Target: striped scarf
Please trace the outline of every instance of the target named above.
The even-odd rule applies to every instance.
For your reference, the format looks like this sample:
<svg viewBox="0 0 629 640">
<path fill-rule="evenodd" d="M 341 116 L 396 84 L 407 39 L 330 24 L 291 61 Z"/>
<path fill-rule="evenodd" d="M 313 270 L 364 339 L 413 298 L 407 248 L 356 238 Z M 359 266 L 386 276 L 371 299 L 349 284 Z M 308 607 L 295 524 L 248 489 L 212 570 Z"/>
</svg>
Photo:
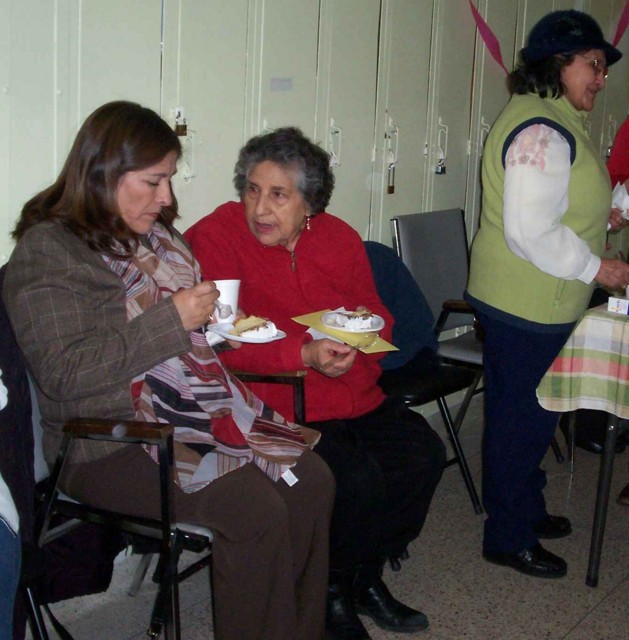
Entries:
<svg viewBox="0 0 629 640">
<path fill-rule="evenodd" d="M 315 445 L 319 437 L 318 432 L 290 423 L 271 409 L 225 369 L 201 332 L 190 332 L 191 349 L 188 353 L 167 360 L 131 380 L 131 389 L 136 419 L 151 422 L 169 423 L 175 427 L 175 453 L 178 482 L 187 493 L 198 490 L 219 476 L 252 461 L 276 481 L 286 469 L 293 465 L 304 450 Z M 125 283 L 127 318 L 131 320 L 180 289 L 192 287 L 201 280 L 200 268 L 182 240 L 172 235 L 162 225 L 156 224 L 146 237 L 146 246 L 140 243 L 132 258 L 122 259 L 101 255 L 106 264 Z M 201 459 L 197 453 L 177 443 L 203 443 L 216 448 Z M 150 453 L 155 457 L 154 448 L 149 448 Z"/>
</svg>

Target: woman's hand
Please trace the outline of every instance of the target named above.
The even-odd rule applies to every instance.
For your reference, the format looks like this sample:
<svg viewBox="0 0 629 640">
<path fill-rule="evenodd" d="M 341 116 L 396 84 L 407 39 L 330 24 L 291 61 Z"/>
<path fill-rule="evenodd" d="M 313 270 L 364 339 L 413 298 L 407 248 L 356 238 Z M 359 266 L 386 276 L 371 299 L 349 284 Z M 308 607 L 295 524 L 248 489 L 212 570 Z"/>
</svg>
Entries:
<svg viewBox="0 0 629 640">
<path fill-rule="evenodd" d="M 219 298 L 219 293 L 213 281 L 204 281 L 188 289 L 182 289 L 174 293 L 172 297 L 182 322 L 183 327 L 188 331 L 194 330 L 202 326 L 210 320 L 215 308 L 215 301 Z"/>
<path fill-rule="evenodd" d="M 629 221 L 622 217 L 622 210 L 618 208 L 613 207 L 610 214 L 609 221 L 609 231 L 615 232 L 620 230 L 625 227 L 629 225 Z"/>
<path fill-rule="evenodd" d="M 595 277 L 595 281 L 604 287 L 610 290 L 624 290 L 629 284 L 629 264 L 619 259 L 615 259 L 601 258 L 601 265 Z"/>
<path fill-rule="evenodd" d="M 341 376 L 349 370 L 355 361 L 357 350 L 343 343 L 328 339 L 323 339 L 319 340 L 314 340 L 302 346 L 302 360 L 305 366 L 314 368 L 322 374 L 332 378 Z"/>
</svg>

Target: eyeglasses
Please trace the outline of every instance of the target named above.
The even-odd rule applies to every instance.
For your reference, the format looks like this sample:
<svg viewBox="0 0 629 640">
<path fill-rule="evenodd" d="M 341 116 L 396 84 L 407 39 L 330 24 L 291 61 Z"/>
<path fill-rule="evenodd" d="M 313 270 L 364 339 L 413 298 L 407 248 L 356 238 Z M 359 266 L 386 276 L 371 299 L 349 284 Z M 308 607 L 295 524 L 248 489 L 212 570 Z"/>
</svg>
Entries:
<svg viewBox="0 0 629 640">
<path fill-rule="evenodd" d="M 587 61 L 594 71 L 596 76 L 601 76 L 606 80 L 608 76 L 608 68 L 606 64 L 603 60 L 596 58 L 590 58 L 586 56 L 581 54 L 576 54 L 580 57 Z"/>
</svg>

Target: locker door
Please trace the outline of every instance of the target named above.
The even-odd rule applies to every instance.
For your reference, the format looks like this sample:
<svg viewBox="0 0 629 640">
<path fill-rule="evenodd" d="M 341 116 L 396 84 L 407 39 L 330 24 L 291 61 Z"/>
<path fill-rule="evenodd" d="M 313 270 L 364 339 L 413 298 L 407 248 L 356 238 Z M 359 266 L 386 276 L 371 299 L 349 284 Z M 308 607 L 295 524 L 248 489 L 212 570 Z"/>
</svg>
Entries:
<svg viewBox="0 0 629 640">
<path fill-rule="evenodd" d="M 146 0 L 130 3 L 125 0 L 110 0 L 106 3 L 95 0 L 44 2 L 32 0 L 3 0 L 2 9 L 5 53 L 2 57 L 2 105 L 9 128 L 3 139 L 0 156 L 5 164 L 6 188 L 2 189 L 4 228 L 11 229 L 24 201 L 51 182 L 58 173 L 78 128 L 88 114 L 102 103 L 116 99 L 131 99 L 159 110 L 161 54 L 161 0 Z M 0 260 L 5 261 L 12 243 L 5 234 L 0 243 Z"/>
<path fill-rule="evenodd" d="M 245 129 L 247 137 L 269 130 L 288 125 L 299 126 L 308 137 L 314 135 L 319 9 L 319 0 L 275 0 L 268 2 L 261 0 L 251 0 L 249 22 Z"/>
<path fill-rule="evenodd" d="M 627 117 L 629 106 L 629 84 L 627 80 L 629 73 L 629 34 L 625 33 L 617 47 L 625 54 L 622 59 L 610 68 L 605 90 L 597 96 L 595 111 L 596 118 L 593 123 L 592 139 L 602 157 L 608 157 L 618 129 Z M 625 5 L 625 0 L 608 0 L 603 3 L 591 3 L 589 10 L 599 23 L 607 40 L 612 42 L 620 16 Z M 629 245 L 629 230 L 625 229 L 619 233 L 609 234 L 608 239 L 609 248 L 606 254 L 609 258 L 617 255 L 618 249 L 626 253 Z"/>
<path fill-rule="evenodd" d="M 509 94 L 506 87 L 506 74 L 490 54 L 480 35 L 477 35 L 475 53 L 476 64 L 474 69 L 470 139 L 470 155 L 468 169 L 465 211 L 468 238 L 470 242 L 477 229 L 480 214 L 481 198 L 480 172 L 484 141 L 489 130 L 509 99 Z M 500 42 L 503 61 L 506 68 L 510 71 L 513 67 L 515 48 L 514 44 L 518 17 L 518 0 L 486 0 L 482 3 L 478 3 L 477 8 Z"/>
<path fill-rule="evenodd" d="M 71 140 L 86 116 L 103 103 L 118 99 L 133 100 L 159 112 L 160 106 L 162 0 L 142 0 L 132 3 L 125 0 L 83 0 L 79 3 L 66 0 L 58 3 L 60 7 L 66 7 L 66 14 L 69 21 L 69 47 L 67 63 L 68 77 L 63 79 L 64 63 L 60 64 L 60 80 L 66 83 L 69 99 L 67 105 Z"/>
<path fill-rule="evenodd" d="M 629 112 L 629 84 L 627 80 L 629 76 L 629 29 L 621 39 L 617 46 L 623 53 L 623 58 L 612 67 L 606 84 L 606 88 L 603 94 L 604 113 L 602 133 L 602 152 L 608 154 L 609 148 L 613 143 L 617 131 L 626 118 Z M 613 0 L 610 13 L 611 21 L 609 29 L 602 27 L 605 35 L 609 35 L 609 39 L 611 43 L 626 0 Z"/>
<path fill-rule="evenodd" d="M 0 114 L 3 124 L 3 132 L 0 138 L 0 264 L 7 261 L 14 245 L 9 235 L 14 226 L 25 201 L 50 182 L 55 171 L 55 113 L 56 97 L 53 73 L 55 44 L 54 17 L 54 4 L 37 2 L 33 0 L 0 0 L 0 14 L 3 18 L 0 22 Z M 36 11 L 41 19 L 33 20 Z"/>
<path fill-rule="evenodd" d="M 425 175 L 425 210 L 435 210 L 459 207 L 464 208 L 469 155 L 468 150 L 476 27 L 468 2 L 450 2 L 446 0 L 435 0 L 435 12 L 433 18 L 433 25 L 429 91 L 427 167 Z"/>
<path fill-rule="evenodd" d="M 373 183 L 372 210 L 369 238 L 391 245 L 390 219 L 396 215 L 422 211 L 423 195 L 423 176 L 425 168 L 426 115 L 427 111 L 433 0 L 383 0 L 380 33 L 380 53 L 378 65 L 378 82 L 376 108 L 376 160 Z"/>
<path fill-rule="evenodd" d="M 373 154 L 380 0 L 322 0 L 320 22 L 315 140 L 331 153 L 336 182 L 329 211 L 348 222 L 366 239 L 368 233 L 371 201 L 371 187 L 373 167 Z"/>
<path fill-rule="evenodd" d="M 613 143 L 617 129 L 626 117 L 629 104 L 629 85 L 627 81 L 629 66 L 629 61 L 626 55 L 611 68 L 605 90 L 597 95 L 595 107 L 591 115 L 592 127 L 592 141 L 604 157 Z M 623 0 L 598 0 L 591 3 L 586 9 L 599 23 L 606 39 L 612 42 L 620 16 L 625 4 Z M 629 51 L 627 43 L 629 36 L 625 35 L 619 44 L 619 48 L 624 52 Z"/>
<path fill-rule="evenodd" d="M 174 124 L 178 108 L 182 113 L 180 120 L 186 119 L 187 133 L 180 138 L 184 149 L 184 155 L 173 182 L 182 218 L 176 225 L 183 231 L 223 202 L 237 198 L 232 184 L 233 170 L 239 150 L 244 141 L 244 125 L 248 0 L 165 0 L 162 102 L 162 116 Z"/>
<path fill-rule="evenodd" d="M 610 144 L 605 121 L 606 102 L 609 98 L 609 93 L 610 85 L 614 82 L 612 77 L 606 87 L 605 91 L 599 93 L 596 99 L 594 108 L 590 114 L 588 119 L 589 123 L 590 137 L 594 145 L 602 156 L 604 153 L 604 149 Z M 611 27 L 611 0 L 596 0 L 594 3 L 589 0 L 585 0 L 584 5 L 582 10 L 592 15 L 599 24 L 606 39 L 611 40 L 614 35 L 610 33 Z M 617 65 L 612 68 L 613 75 L 617 73 Z M 624 78 L 626 84 L 626 74 Z M 622 61 L 617 64 L 622 64 Z"/>
</svg>

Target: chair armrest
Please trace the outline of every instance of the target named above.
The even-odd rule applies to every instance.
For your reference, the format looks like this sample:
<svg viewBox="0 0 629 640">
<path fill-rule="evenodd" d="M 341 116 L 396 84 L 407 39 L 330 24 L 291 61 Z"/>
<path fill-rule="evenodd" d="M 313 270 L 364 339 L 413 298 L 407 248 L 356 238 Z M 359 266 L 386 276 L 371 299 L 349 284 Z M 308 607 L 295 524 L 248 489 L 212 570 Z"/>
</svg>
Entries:
<svg viewBox="0 0 629 640">
<path fill-rule="evenodd" d="M 231 370 L 231 373 L 244 382 L 255 382 L 285 384 L 293 386 L 293 399 L 295 422 L 305 426 L 306 423 L 305 394 L 305 378 L 307 374 L 307 370 L 298 370 L 274 373 L 257 373 L 239 370 Z"/>
<path fill-rule="evenodd" d="M 77 418 L 67 421 L 64 425 L 63 433 L 74 438 L 94 439 L 107 441 L 131 443 L 140 442 L 151 444 L 159 444 L 173 435 L 174 429 L 171 425 L 167 424 L 137 421 L 118 420 L 99 418 Z"/>
<path fill-rule="evenodd" d="M 443 302 L 442 309 L 446 311 L 454 313 L 458 313 L 473 314 L 474 312 L 473 308 L 464 300 L 454 299 L 450 299 Z"/>
<path fill-rule="evenodd" d="M 470 315 L 474 315 L 474 310 L 465 300 L 457 299 L 448 299 L 442 303 L 442 310 L 435 326 L 435 332 L 438 336 L 443 330 L 450 313 L 454 313 Z"/>
<path fill-rule="evenodd" d="M 71 444 L 76 438 L 132 444 L 157 445 L 157 462 L 159 466 L 160 518 L 157 525 L 149 529 L 160 529 L 162 542 L 165 549 L 168 547 L 170 534 L 174 525 L 174 464 L 173 441 L 174 427 L 169 424 L 97 418 L 75 418 L 64 423 L 63 436 L 50 478 L 47 494 L 44 498 L 43 518 L 38 538 L 41 545 L 63 534 L 68 527 L 74 526 L 74 521 L 51 529 L 51 518 L 56 512 L 75 519 L 101 523 L 101 516 L 105 514 L 103 522 L 107 519 L 111 520 L 112 513 L 102 509 L 74 505 L 66 500 L 58 501 L 59 481 L 66 463 Z M 122 519 L 126 517 L 119 514 L 113 518 Z"/>
<path fill-rule="evenodd" d="M 473 327 L 477 339 L 482 342 L 484 338 L 484 333 L 483 328 L 476 317 L 475 310 L 469 303 L 464 300 L 454 299 L 450 299 L 443 302 L 442 309 L 435 327 L 435 332 L 438 336 L 442 332 L 450 313 L 455 313 L 469 315 L 473 315 Z"/>
<path fill-rule="evenodd" d="M 307 370 L 298 370 L 274 373 L 257 373 L 241 370 L 230 370 L 236 377 L 243 381 L 256 382 L 266 382 L 282 384 L 295 384 L 294 378 L 304 378 L 307 374 Z"/>
</svg>

